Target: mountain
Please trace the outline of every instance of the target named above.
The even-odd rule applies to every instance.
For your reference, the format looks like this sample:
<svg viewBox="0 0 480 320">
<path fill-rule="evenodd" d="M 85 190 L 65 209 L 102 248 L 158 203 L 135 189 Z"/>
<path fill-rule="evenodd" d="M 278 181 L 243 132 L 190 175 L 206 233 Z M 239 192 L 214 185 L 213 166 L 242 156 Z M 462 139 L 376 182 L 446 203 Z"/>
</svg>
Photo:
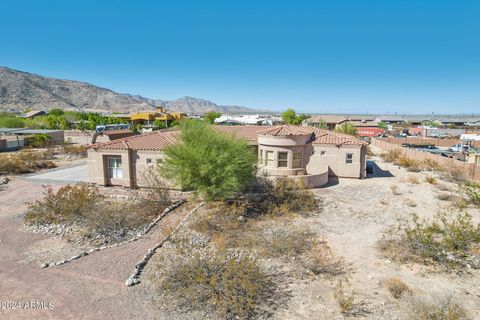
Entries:
<svg viewBox="0 0 480 320">
<path fill-rule="evenodd" d="M 111 90 L 99 87 L 83 82 L 51 78 L 12 69 L 0 66 L 0 109 L 23 110 L 27 108 L 37 110 L 47 110 L 53 108 L 58 108 L 74 110 L 89 111 L 132 112 L 153 109 L 158 106 L 164 107 L 172 111 L 201 114 L 208 111 L 217 111 L 225 113 L 250 113 L 260 111 L 251 108 L 236 106 L 221 106 L 207 100 L 185 97 L 175 100 L 169 100 L 152 99 L 136 95 L 118 93 Z"/>
</svg>

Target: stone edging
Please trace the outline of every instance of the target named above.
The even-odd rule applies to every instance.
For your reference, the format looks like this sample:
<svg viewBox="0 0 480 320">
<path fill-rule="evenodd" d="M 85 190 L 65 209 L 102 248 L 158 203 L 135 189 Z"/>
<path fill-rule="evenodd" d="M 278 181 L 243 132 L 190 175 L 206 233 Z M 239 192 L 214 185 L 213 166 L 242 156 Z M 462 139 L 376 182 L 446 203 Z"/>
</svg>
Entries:
<svg viewBox="0 0 480 320">
<path fill-rule="evenodd" d="M 162 247 L 164 243 L 170 239 L 180 228 L 181 226 L 185 224 L 189 217 L 196 211 L 205 204 L 205 202 L 201 202 L 187 214 L 185 218 L 180 222 L 174 230 L 161 241 L 153 247 L 149 249 L 145 255 L 134 267 L 134 271 L 130 277 L 126 280 L 125 285 L 128 286 L 133 286 L 140 283 L 140 276 L 144 268 L 150 259 L 155 253 L 158 248 Z"/>
<path fill-rule="evenodd" d="M 169 213 L 187 201 L 184 199 L 180 199 L 168 207 L 164 209 L 164 211 L 153 221 L 143 230 L 134 237 L 128 240 L 110 245 L 90 249 L 90 250 L 82 252 L 81 253 L 71 257 L 71 258 L 60 261 L 48 263 L 43 263 L 40 268 L 46 268 L 52 266 L 59 266 L 78 259 L 89 254 L 94 252 L 116 247 L 133 242 L 138 240 L 148 233 L 155 225 Z"/>
</svg>

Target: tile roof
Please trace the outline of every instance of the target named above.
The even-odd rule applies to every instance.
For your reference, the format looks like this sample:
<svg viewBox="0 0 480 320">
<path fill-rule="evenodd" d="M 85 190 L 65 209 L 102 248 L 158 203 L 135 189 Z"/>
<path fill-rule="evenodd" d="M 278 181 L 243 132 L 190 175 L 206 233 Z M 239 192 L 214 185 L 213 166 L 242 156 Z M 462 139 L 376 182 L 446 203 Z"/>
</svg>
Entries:
<svg viewBox="0 0 480 320">
<path fill-rule="evenodd" d="M 290 135 L 306 135 L 311 134 L 313 139 L 311 143 L 316 144 L 351 145 L 361 145 L 366 144 L 352 136 L 338 133 L 323 129 L 306 126 L 295 126 L 283 125 L 281 126 L 273 126 L 269 127 L 263 126 L 213 126 L 217 131 L 243 138 L 253 144 L 257 143 L 258 135 L 289 136 Z M 118 150 L 125 150 L 129 149 L 138 150 L 162 150 L 166 147 L 175 143 L 179 140 L 180 131 L 176 129 L 154 131 L 150 133 L 123 138 L 107 142 L 94 144 L 89 147 L 93 149 Z"/>
<path fill-rule="evenodd" d="M 313 123 L 322 121 L 326 123 L 333 123 L 338 124 L 344 122 L 350 118 L 348 116 L 338 115 L 332 115 L 328 114 L 326 115 L 316 115 L 312 116 L 305 121 L 308 123 Z"/>
</svg>

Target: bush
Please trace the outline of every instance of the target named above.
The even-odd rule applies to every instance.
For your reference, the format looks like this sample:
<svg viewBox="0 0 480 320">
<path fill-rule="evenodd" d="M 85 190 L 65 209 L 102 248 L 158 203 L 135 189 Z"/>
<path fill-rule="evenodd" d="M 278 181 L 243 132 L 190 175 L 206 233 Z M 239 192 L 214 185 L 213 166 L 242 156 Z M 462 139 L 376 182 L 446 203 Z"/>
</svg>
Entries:
<svg viewBox="0 0 480 320">
<path fill-rule="evenodd" d="M 437 183 L 437 180 L 433 177 L 431 176 L 427 176 L 425 179 L 427 183 L 434 185 L 438 184 Z"/>
<path fill-rule="evenodd" d="M 396 277 L 391 277 L 383 280 L 382 283 L 385 287 L 395 299 L 399 299 L 403 297 L 406 294 L 411 292 L 410 288 L 400 279 Z"/>
<path fill-rule="evenodd" d="M 453 182 L 464 182 L 468 181 L 469 171 L 464 167 L 461 165 L 452 163 L 450 164 L 442 167 L 442 176 L 445 180 Z"/>
<path fill-rule="evenodd" d="M 53 145 L 54 143 L 50 136 L 47 134 L 34 134 L 34 135 L 25 139 L 25 145 L 28 146 L 35 148 L 43 148 L 48 147 Z"/>
<path fill-rule="evenodd" d="M 324 241 L 317 241 L 308 251 L 303 259 L 305 267 L 316 275 L 324 274 L 325 275 L 335 276 L 343 274 L 346 272 L 346 265 L 343 259 L 334 257 L 328 244 Z"/>
<path fill-rule="evenodd" d="M 0 174 L 14 174 L 31 173 L 41 169 L 47 168 L 51 168 L 55 167 L 55 163 L 50 160 L 53 157 L 50 151 L 31 151 L 26 149 L 13 153 L 0 155 Z"/>
<path fill-rule="evenodd" d="M 203 309 L 210 306 L 221 318 L 231 319 L 236 317 L 243 318 L 251 318 L 258 309 L 259 305 L 270 299 L 275 291 L 275 285 L 268 275 L 264 272 L 255 258 L 239 253 L 235 254 L 231 252 L 207 250 L 199 252 L 188 252 L 181 256 L 168 257 L 164 256 L 158 265 L 158 271 L 162 275 L 154 280 L 157 290 L 163 293 L 167 293 L 178 307 L 186 309 Z"/>
<path fill-rule="evenodd" d="M 338 304 L 340 309 L 340 312 L 345 315 L 349 315 L 350 314 L 354 311 L 355 303 L 355 296 L 353 293 L 349 294 L 346 293 L 344 287 L 343 288 L 343 283 L 340 279 L 340 281 L 338 281 L 337 285 L 334 291 L 334 297 Z"/>
<path fill-rule="evenodd" d="M 24 224 L 41 226 L 50 225 L 62 225 L 74 227 L 77 233 L 81 233 L 83 238 L 92 239 L 100 235 L 106 239 L 114 237 L 124 237 L 129 231 L 144 227 L 164 208 L 168 205 L 169 196 L 161 201 L 153 201 L 148 198 L 142 198 L 122 200 L 101 196 L 97 188 L 84 184 L 68 185 L 61 187 L 56 193 L 50 186 L 45 188 L 43 199 L 29 204 Z M 155 202 L 156 208 L 151 204 Z"/>
<path fill-rule="evenodd" d="M 87 150 L 86 146 L 82 145 L 66 144 L 63 147 L 63 152 L 66 154 L 81 157 L 86 157 L 87 155 Z"/>
<path fill-rule="evenodd" d="M 435 298 L 426 299 L 416 298 L 411 300 L 408 306 L 407 314 L 409 315 L 408 320 L 465 320 L 470 319 L 467 314 L 464 308 L 453 300 L 452 298 L 443 298 L 433 297 Z"/>
<path fill-rule="evenodd" d="M 470 203 L 476 206 L 480 206 L 480 184 L 471 182 L 469 183 L 462 184 L 461 191 L 464 195 L 468 203 Z"/>
<path fill-rule="evenodd" d="M 216 132 L 203 122 L 185 120 L 180 124 L 181 130 L 181 142 L 166 148 L 165 153 L 166 159 L 160 171 L 166 178 L 174 180 L 179 185 L 186 189 L 196 190 L 207 200 L 224 199 L 230 197 L 235 193 L 244 190 L 253 177 L 256 163 L 255 156 L 247 141 Z"/>
<path fill-rule="evenodd" d="M 446 267 L 465 267 L 468 263 L 471 267 L 478 268 L 480 267 L 479 259 L 475 257 L 475 249 L 480 243 L 480 226 L 473 223 L 471 215 L 465 212 L 460 211 L 451 213 L 444 212 L 438 213 L 433 221 L 421 220 L 414 214 L 411 222 L 407 221 L 401 221 L 400 224 L 386 234 L 380 244 L 380 250 L 385 254 L 396 260 L 404 262 L 409 260 L 426 262 L 430 261 L 438 263 Z"/>
</svg>

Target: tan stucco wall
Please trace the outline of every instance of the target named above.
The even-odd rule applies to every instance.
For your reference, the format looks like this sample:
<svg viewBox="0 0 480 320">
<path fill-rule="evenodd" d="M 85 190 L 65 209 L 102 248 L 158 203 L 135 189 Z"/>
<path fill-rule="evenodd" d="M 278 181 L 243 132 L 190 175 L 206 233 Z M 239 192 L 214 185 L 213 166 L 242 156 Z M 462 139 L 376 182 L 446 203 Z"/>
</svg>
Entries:
<svg viewBox="0 0 480 320">
<path fill-rule="evenodd" d="M 363 178 L 365 174 L 365 149 L 359 146 L 347 145 L 340 146 L 328 145 L 314 145 L 313 152 L 307 165 L 307 172 L 315 172 L 316 168 L 326 165 L 329 167 L 330 175 L 340 177 L 359 178 Z M 346 164 L 346 156 L 349 153 L 353 154 L 352 164 Z M 322 151 L 324 151 L 325 155 L 322 155 Z"/>
<path fill-rule="evenodd" d="M 130 152 L 127 150 L 109 150 L 97 151 L 93 149 L 89 149 L 88 152 L 87 166 L 88 170 L 89 182 L 95 183 L 101 185 L 118 185 L 128 187 L 135 186 L 130 183 Z M 121 157 L 122 163 L 122 179 L 108 179 L 106 156 L 117 156 Z"/>
</svg>

